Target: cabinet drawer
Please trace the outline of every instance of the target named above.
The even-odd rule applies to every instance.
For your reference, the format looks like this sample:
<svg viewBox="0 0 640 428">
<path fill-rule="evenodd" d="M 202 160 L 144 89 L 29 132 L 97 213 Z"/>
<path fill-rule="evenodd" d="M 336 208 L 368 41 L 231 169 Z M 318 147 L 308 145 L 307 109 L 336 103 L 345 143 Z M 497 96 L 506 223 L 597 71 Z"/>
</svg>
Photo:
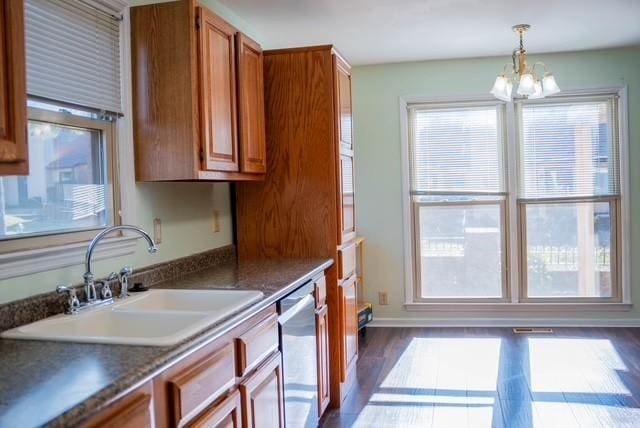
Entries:
<svg viewBox="0 0 640 428">
<path fill-rule="evenodd" d="M 256 325 L 236 339 L 237 353 L 238 359 L 237 370 L 238 376 L 242 377 L 259 364 L 270 354 L 274 351 L 278 349 L 279 342 L 278 325 L 278 316 L 274 313 Z"/>
<path fill-rule="evenodd" d="M 316 309 L 321 307 L 325 304 L 326 300 L 326 280 L 324 275 L 315 280 L 314 285 L 315 286 L 314 293 Z"/>
<path fill-rule="evenodd" d="M 127 395 L 111 405 L 97 415 L 81 425 L 85 428 L 111 427 L 124 428 L 144 428 L 154 426 L 152 411 L 151 409 L 153 405 L 152 396 L 152 389 L 150 384 L 147 384 L 133 392 Z"/>
<path fill-rule="evenodd" d="M 338 251 L 338 274 L 339 280 L 342 280 L 348 278 L 355 273 L 356 267 L 356 247 L 355 243 L 353 243 L 339 250 Z"/>
<path fill-rule="evenodd" d="M 219 403 L 215 404 L 204 412 L 191 424 L 189 424 L 189 428 L 240 428 L 242 424 L 242 410 L 240 393 L 236 390 L 230 394 Z"/>
<path fill-rule="evenodd" d="M 235 384 L 233 346 L 229 343 L 221 349 L 206 357 L 169 379 L 169 394 L 175 426 L 181 425 Z"/>
</svg>

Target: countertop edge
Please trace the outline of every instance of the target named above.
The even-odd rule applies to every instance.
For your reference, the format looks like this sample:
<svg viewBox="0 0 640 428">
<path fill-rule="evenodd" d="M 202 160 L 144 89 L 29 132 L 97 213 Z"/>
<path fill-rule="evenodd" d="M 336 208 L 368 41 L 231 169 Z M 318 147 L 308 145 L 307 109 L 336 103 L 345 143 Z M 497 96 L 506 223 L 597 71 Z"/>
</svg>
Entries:
<svg viewBox="0 0 640 428">
<path fill-rule="evenodd" d="M 46 423 L 46 426 L 59 427 L 79 424 L 93 416 L 113 403 L 155 377 L 173 364 L 223 336 L 244 321 L 275 303 L 287 294 L 315 277 L 334 264 L 333 259 L 327 259 L 316 268 L 292 281 L 286 286 L 218 324 L 208 328 L 186 340 L 175 348 L 167 351 L 166 357 L 159 361 L 155 361 L 146 367 L 138 368 L 132 372 L 125 374 L 110 385 L 90 396 L 83 402 L 73 407 Z"/>
</svg>

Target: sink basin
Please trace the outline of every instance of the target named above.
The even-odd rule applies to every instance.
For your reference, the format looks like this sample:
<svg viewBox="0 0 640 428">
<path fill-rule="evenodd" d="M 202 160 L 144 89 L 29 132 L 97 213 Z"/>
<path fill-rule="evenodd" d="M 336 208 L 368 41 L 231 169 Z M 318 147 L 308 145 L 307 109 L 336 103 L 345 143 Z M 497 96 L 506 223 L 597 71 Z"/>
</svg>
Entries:
<svg viewBox="0 0 640 428">
<path fill-rule="evenodd" d="M 233 290 L 152 290 L 147 292 L 136 294 L 124 300 L 120 300 L 110 306 L 93 309 L 77 315 L 59 315 L 3 332 L 0 336 L 4 338 L 17 339 L 62 341 L 96 343 L 158 346 L 167 346 L 175 344 L 189 337 L 261 299 L 263 294 L 257 291 Z"/>
<path fill-rule="evenodd" d="M 153 345 L 161 346 L 174 344 L 206 327 L 206 314 L 194 312 L 169 313 L 147 312 L 149 313 L 120 312 L 109 309 L 95 309 L 97 310 L 73 316 L 61 315 L 43 320 L 4 332 L 2 336 L 7 338 L 102 343 L 120 344 Z"/>
<path fill-rule="evenodd" d="M 189 290 L 159 289 L 137 294 L 124 300 L 116 306 L 116 310 L 141 311 L 192 311 L 214 313 L 222 317 L 229 315 L 263 298 L 263 293 L 258 291 L 238 290 Z"/>
</svg>

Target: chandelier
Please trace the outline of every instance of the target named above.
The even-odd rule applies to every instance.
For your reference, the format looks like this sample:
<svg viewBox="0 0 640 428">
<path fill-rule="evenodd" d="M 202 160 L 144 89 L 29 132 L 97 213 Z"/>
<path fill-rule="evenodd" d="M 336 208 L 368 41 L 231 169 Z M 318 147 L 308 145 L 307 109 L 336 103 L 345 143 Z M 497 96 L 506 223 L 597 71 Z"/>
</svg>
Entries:
<svg viewBox="0 0 640 428">
<path fill-rule="evenodd" d="M 511 102 L 514 85 L 517 85 L 516 94 L 522 98 L 533 99 L 537 99 L 558 93 L 560 89 L 557 84 L 553 75 L 547 71 L 546 65 L 541 62 L 536 62 L 533 66 L 529 67 L 528 62 L 528 55 L 523 43 L 524 35 L 531 25 L 526 24 L 520 24 L 512 27 L 513 31 L 518 34 L 520 43 L 518 48 L 515 49 L 512 54 L 512 63 L 506 63 L 501 74 L 497 77 L 491 92 L 497 98 L 504 101 Z M 545 70 L 542 79 L 536 71 L 536 67 L 541 67 Z M 511 70 L 507 71 L 509 66 L 511 66 Z"/>
</svg>

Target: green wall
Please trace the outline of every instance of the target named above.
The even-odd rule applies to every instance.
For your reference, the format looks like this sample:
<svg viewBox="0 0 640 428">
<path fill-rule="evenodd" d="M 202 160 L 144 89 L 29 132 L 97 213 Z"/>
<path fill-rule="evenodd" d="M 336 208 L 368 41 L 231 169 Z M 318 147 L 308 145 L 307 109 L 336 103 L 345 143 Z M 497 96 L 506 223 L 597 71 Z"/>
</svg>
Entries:
<svg viewBox="0 0 640 428">
<path fill-rule="evenodd" d="M 359 233 L 367 237 L 367 246 L 365 266 L 367 297 L 375 305 L 374 314 L 378 319 L 401 318 L 443 318 L 472 316 L 476 318 L 491 317 L 531 317 L 531 314 L 480 314 L 407 312 L 403 306 L 405 296 L 401 166 L 400 119 L 399 97 L 406 96 L 443 97 L 487 94 L 504 63 L 511 61 L 507 57 L 446 60 L 363 66 L 353 68 L 353 112 L 356 170 L 356 219 Z M 640 171 L 637 166 L 640 162 L 640 47 L 631 48 L 556 54 L 532 55 L 532 59 L 544 61 L 555 75 L 562 89 L 628 85 L 629 97 L 631 212 L 631 254 L 640 248 Z M 579 313 L 573 316 L 583 318 L 640 318 L 640 264 L 632 257 L 632 290 L 635 309 L 630 312 L 587 314 Z M 383 290 L 389 292 L 389 306 L 377 306 L 377 292 Z M 566 314 L 545 314 L 546 317 L 572 317 Z"/>
<path fill-rule="evenodd" d="M 94 272 L 98 277 L 105 276 L 112 271 L 116 271 L 126 264 L 137 268 L 232 244 L 232 218 L 230 206 L 229 185 L 224 183 L 136 183 L 131 179 L 123 184 L 126 199 L 131 201 L 132 208 L 126 214 L 128 223 L 135 224 L 150 232 L 153 230 L 153 218 L 162 219 L 162 244 L 159 245 L 160 251 L 153 255 L 147 253 L 145 243 L 139 240 L 135 254 L 96 262 L 92 265 Z M 0 281 L 0 304 L 37 294 L 54 290 L 58 283 L 81 283 L 84 266 L 79 266 L 54 270 Z M 262 40 L 245 21 L 215 0 L 203 0 L 202 2 L 239 29 L 258 41 Z M 121 163 L 120 168 L 127 170 L 132 178 L 134 166 L 132 157 Z M 213 210 L 219 210 L 220 232 L 213 233 Z M 119 141 L 121 151 L 133 153 L 131 148 L 133 141 Z M 156 1 L 131 0 L 131 6 L 152 3 Z"/>
</svg>

